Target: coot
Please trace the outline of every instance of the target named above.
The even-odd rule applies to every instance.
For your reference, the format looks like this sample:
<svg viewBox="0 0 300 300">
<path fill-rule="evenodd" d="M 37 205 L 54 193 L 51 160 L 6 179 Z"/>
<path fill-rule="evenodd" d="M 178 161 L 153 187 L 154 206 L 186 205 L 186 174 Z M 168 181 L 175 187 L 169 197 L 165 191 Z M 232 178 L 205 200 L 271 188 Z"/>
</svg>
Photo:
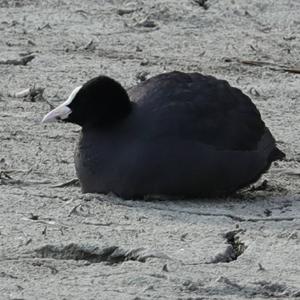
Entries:
<svg viewBox="0 0 300 300">
<path fill-rule="evenodd" d="M 158 195 L 188 197 L 211 197 L 228 195 L 256 181 L 270 166 L 273 161 L 284 157 L 284 153 L 277 148 L 273 136 L 262 120 L 259 112 L 249 97 L 236 88 L 230 86 L 226 81 L 196 73 L 170 72 L 153 77 L 126 91 L 117 81 L 105 76 L 101 76 L 91 79 L 82 86 L 74 89 L 68 100 L 44 116 L 42 123 L 58 120 L 79 124 L 82 128 L 75 156 L 75 166 L 83 192 L 100 193 L 112 192 L 124 198 L 134 198 L 146 195 Z"/>
</svg>

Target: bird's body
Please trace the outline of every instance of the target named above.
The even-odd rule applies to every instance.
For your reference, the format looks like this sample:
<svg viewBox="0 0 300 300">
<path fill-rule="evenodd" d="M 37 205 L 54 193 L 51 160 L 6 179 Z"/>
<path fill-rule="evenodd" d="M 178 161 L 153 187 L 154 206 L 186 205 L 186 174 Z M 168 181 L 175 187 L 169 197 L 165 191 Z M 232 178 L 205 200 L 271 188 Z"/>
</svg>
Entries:
<svg viewBox="0 0 300 300">
<path fill-rule="evenodd" d="M 170 72 L 156 76 L 128 90 L 130 102 L 127 111 L 112 121 L 98 122 L 80 122 L 82 130 L 75 156 L 76 169 L 83 191 L 88 192 L 107 193 L 112 192 L 125 198 L 138 197 L 154 194 L 171 196 L 194 197 L 223 196 L 231 193 L 256 181 L 269 167 L 273 160 L 283 157 L 283 153 L 276 148 L 275 141 L 270 132 L 261 119 L 260 114 L 251 100 L 238 89 L 232 87 L 225 81 L 195 73 Z M 105 112 L 113 114 L 119 108 L 116 100 L 116 106 L 112 106 Z M 110 118 L 105 114 L 102 119 Z M 110 99 L 113 103 L 116 99 Z"/>
</svg>

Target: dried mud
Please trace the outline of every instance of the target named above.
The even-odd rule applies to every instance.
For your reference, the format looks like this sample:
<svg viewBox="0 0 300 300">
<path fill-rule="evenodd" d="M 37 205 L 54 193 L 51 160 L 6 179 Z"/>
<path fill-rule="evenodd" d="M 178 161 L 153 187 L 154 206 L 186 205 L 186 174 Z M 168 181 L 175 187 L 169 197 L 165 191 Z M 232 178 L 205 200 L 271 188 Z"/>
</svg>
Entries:
<svg viewBox="0 0 300 300">
<path fill-rule="evenodd" d="M 132 1 L 102 0 L 74 1 L 0 0 L 0 256 L 0 299 L 239 299 L 300 298 L 300 147 L 299 61 L 300 49 L 300 2 L 295 0 L 271 1 L 214 0 L 202 1 L 182 0 Z M 274 164 L 268 173 L 263 176 L 264 183 L 227 199 L 164 200 L 152 199 L 137 201 L 125 201 L 112 195 L 83 195 L 74 181 L 63 185 L 75 177 L 73 154 L 80 128 L 66 124 L 41 125 L 40 120 L 50 107 L 65 99 L 74 87 L 99 74 L 109 75 L 128 87 L 149 76 L 170 70 L 197 71 L 223 78 L 244 91 L 251 97 L 261 112 L 264 120 L 278 141 L 278 145 L 288 155 L 285 160 Z M 31 92 L 25 97 L 18 93 L 29 88 Z"/>
</svg>

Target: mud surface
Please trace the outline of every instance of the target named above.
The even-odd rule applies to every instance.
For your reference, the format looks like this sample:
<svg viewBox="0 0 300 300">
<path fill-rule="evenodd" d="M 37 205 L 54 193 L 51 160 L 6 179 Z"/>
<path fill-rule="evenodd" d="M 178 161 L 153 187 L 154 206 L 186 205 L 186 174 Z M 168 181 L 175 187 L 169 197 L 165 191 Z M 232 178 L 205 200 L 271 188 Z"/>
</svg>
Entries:
<svg viewBox="0 0 300 300">
<path fill-rule="evenodd" d="M 135 0 L 131 1 L 103 0 L 74 1 L 0 0 L 0 235 L 0 299 L 255 299 L 278 298 L 286 299 L 300 297 L 300 137 L 299 133 L 300 115 L 299 75 L 300 39 L 300 2 L 295 0 L 239 0 L 177 1 L 167 0 L 147 1 Z M 51 107 L 66 98 L 74 87 L 101 73 L 111 76 L 129 88 L 141 79 L 170 70 L 197 71 L 223 78 L 249 94 L 260 110 L 265 121 L 278 141 L 278 145 L 287 155 L 286 160 L 275 164 L 263 178 L 266 182 L 229 199 L 163 201 L 157 198 L 140 201 L 125 201 L 111 195 L 82 195 L 77 185 L 62 185 L 75 177 L 73 155 L 79 128 L 65 124 L 39 125 L 41 118 Z M 34 87 L 38 91 L 24 97 L 17 92 Z"/>
</svg>

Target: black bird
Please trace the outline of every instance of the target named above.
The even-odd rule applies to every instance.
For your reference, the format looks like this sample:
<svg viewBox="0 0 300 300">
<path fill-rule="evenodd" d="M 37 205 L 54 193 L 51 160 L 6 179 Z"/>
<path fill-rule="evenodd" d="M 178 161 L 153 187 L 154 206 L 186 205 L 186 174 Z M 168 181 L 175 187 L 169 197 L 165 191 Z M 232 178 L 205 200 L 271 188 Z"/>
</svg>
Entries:
<svg viewBox="0 0 300 300">
<path fill-rule="evenodd" d="M 146 195 L 159 195 L 187 197 L 211 197 L 228 195 L 258 180 L 262 173 L 266 172 L 273 161 L 284 158 L 284 154 L 276 146 L 274 138 L 262 120 L 259 112 L 249 97 L 236 88 L 230 86 L 226 81 L 196 73 L 170 72 L 153 77 L 126 91 L 117 81 L 105 76 L 93 78 L 73 91 L 67 101 L 50 112 L 44 117 L 43 122 L 62 120 L 80 125 L 82 129 L 75 156 L 75 166 L 83 192 L 107 193 L 112 192 L 124 198 L 134 198 Z"/>
</svg>

